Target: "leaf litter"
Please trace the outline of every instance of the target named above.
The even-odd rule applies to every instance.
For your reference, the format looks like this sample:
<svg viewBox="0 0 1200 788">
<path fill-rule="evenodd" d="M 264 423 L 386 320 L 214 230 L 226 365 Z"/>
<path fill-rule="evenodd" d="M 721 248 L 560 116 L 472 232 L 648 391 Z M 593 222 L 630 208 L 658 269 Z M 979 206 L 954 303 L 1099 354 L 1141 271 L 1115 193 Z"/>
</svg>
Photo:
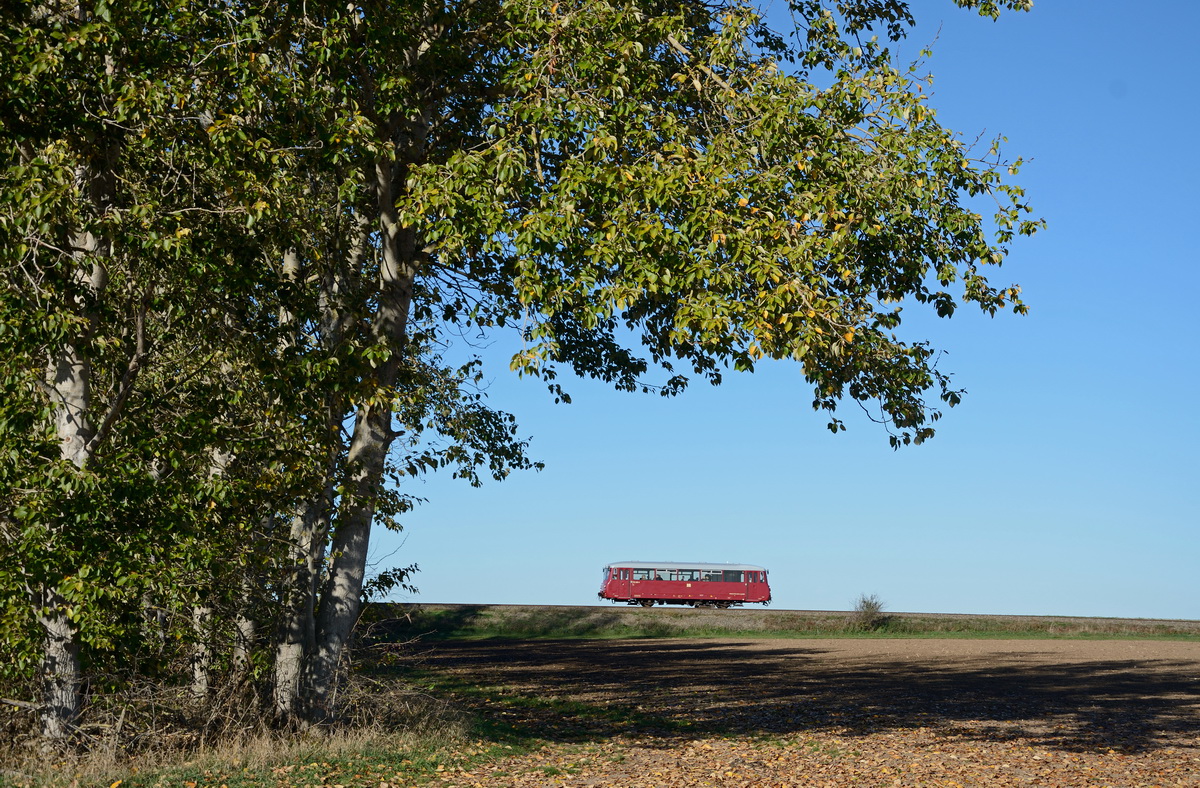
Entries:
<svg viewBox="0 0 1200 788">
<path fill-rule="evenodd" d="M 1200 643 L 1153 641 L 993 641 L 867 640 L 796 641 L 742 640 L 450 642 L 439 644 L 424 675 L 431 689 L 453 694 L 505 735 L 516 737 L 535 749 L 433 777 L 432 783 L 458 787 L 611 786 L 940 786 L 1190 786 L 1200 786 Z"/>
</svg>

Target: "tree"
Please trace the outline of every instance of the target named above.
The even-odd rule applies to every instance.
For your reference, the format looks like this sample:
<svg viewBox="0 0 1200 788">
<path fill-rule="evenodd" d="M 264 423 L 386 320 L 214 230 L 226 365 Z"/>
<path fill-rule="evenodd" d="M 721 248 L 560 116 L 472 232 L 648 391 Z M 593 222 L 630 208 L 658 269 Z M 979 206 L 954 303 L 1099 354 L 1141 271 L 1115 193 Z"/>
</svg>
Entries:
<svg viewBox="0 0 1200 788">
<path fill-rule="evenodd" d="M 219 588 L 243 588 L 221 610 L 246 612 L 244 631 L 277 633 L 259 659 L 271 663 L 273 709 L 288 721 L 331 715 L 339 662 L 362 603 L 370 527 L 406 511 L 405 478 L 446 465 L 473 482 L 531 466 L 510 416 L 492 411 L 474 388 L 479 368 L 446 364 L 442 349 L 457 336 L 518 329 L 526 343 L 511 367 L 542 379 L 562 398 L 561 369 L 633 390 L 679 394 L 694 377 L 717 383 L 728 369 L 751 370 L 763 358 L 797 361 L 835 432 L 845 428 L 835 411 L 846 398 L 868 407 L 895 446 L 928 440 L 941 413 L 928 399 L 959 402 L 929 343 L 901 338 L 902 308 L 926 308 L 948 318 L 961 303 L 1024 312 L 1017 286 L 993 287 L 982 272 L 1002 261 L 1013 235 L 1038 229 L 997 145 L 977 153 L 939 124 L 916 75 L 896 65 L 884 41 L 898 41 L 913 20 L 903 0 L 792 0 L 796 31 L 773 32 L 750 5 L 656 0 L 629 5 L 590 0 L 432 3 L 337 2 L 188 4 L 145 0 L 122 7 L 38 5 L 6 21 L 5 140 L 6 270 L 0 326 L 25 338 L 12 350 L 5 392 L 17 392 L 0 428 L 16 462 L 0 521 L 12 549 L 48 556 L 63 532 L 120 546 L 128 537 L 115 516 L 65 525 L 59 511 L 83 511 L 114 483 L 148 529 L 160 569 L 151 589 L 177 606 L 205 605 Z M 60 738 L 78 713 L 79 651 L 92 637 L 81 608 L 112 609 L 109 596 L 67 597 L 96 562 L 75 546 L 72 561 L 45 559 L 42 574 L 5 581 L 30 588 L 19 642 L 40 644 L 50 681 L 44 731 Z M 205 565 L 205 555 L 244 544 L 239 582 Z M 987 16 L 1028 3 L 955 0 Z M 212 627 L 193 635 L 206 685 Z M 997 201 L 993 224 L 975 209 L 987 197 Z M 171 384 L 171 362 L 186 370 L 187 385 Z M 164 482 L 156 461 L 185 469 Z"/>
<path fill-rule="evenodd" d="M 82 708 L 83 670 L 101 671 L 104 656 L 133 646 L 149 629 L 137 611 L 146 605 L 170 609 L 212 584 L 196 577 L 241 526 L 212 535 L 211 514 L 233 485 L 212 472 L 219 449 L 228 465 L 230 446 L 265 442 L 263 418 L 248 419 L 235 397 L 247 387 L 221 387 L 253 361 L 245 337 L 268 343 L 271 332 L 254 297 L 275 282 L 261 267 L 261 238 L 248 243 L 241 233 L 263 210 L 255 201 L 270 190 L 269 156 L 252 145 L 225 146 L 201 117 L 183 109 L 198 84 L 225 99 L 254 85 L 228 51 L 220 3 L 208 17 L 189 3 L 131 2 L 116 6 L 50 2 L 16 6 L 5 13 L 2 110 L 5 165 L 0 186 L 0 243 L 5 275 L 0 295 L 0 327 L 5 337 L 0 437 L 6 462 L 0 472 L 0 536 L 15 560 L 0 570 L 6 621 L 5 649 L 18 676 L 38 675 L 43 685 L 42 731 L 49 740 L 66 740 Z M 272 498 L 244 469 L 239 486 L 254 486 L 259 501 Z M 211 52 L 193 52 L 195 42 L 209 42 Z"/>
<path fill-rule="evenodd" d="M 748 371 L 762 357 L 798 360 L 815 392 L 814 406 L 833 412 L 843 398 L 874 404 L 895 446 L 932 437 L 938 413 L 924 398 L 931 389 L 950 406 L 959 400 L 927 344 L 897 338 L 902 302 L 928 305 L 946 317 L 964 300 L 993 313 L 1006 306 L 1023 311 L 1017 287 L 992 288 L 980 270 L 1000 262 L 1014 233 L 1035 231 L 1019 189 L 1005 185 L 997 147 L 978 158 L 937 122 L 914 76 L 897 68 L 882 44 L 858 40 L 877 25 L 897 39 L 912 19 L 901 2 L 795 3 L 802 27 L 795 44 L 767 29 L 752 8 L 740 5 L 473 2 L 449 6 L 307 5 L 283 35 L 289 73 L 301 74 L 327 109 L 311 133 L 319 140 L 342 200 L 363 224 L 361 240 L 343 248 L 372 248 L 376 282 L 356 314 L 371 325 L 363 340 L 376 364 L 360 381 L 379 395 L 357 398 L 324 590 L 307 659 L 311 704 L 324 708 L 342 646 L 357 615 L 373 507 L 392 440 L 409 432 L 395 423 L 397 391 L 416 392 L 404 378 L 426 348 L 455 331 L 521 327 L 528 346 L 513 361 L 514 369 L 554 381 L 561 365 L 625 388 L 678 393 L 694 374 L 718 383 L 725 366 Z M 998 197 L 996 241 L 965 197 Z M 653 365 L 667 373 L 657 384 L 644 379 Z M 995 4 L 962 2 L 994 16 Z"/>
</svg>

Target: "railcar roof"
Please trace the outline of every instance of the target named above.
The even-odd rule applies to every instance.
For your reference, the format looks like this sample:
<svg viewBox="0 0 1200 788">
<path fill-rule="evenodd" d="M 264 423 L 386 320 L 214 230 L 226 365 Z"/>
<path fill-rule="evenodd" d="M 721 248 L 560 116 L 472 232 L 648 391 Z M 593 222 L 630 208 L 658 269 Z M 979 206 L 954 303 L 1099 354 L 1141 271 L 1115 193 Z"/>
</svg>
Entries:
<svg viewBox="0 0 1200 788">
<path fill-rule="evenodd" d="M 608 564 L 605 568 L 615 567 L 637 569 L 683 569 L 749 571 L 767 571 L 764 567 L 755 565 L 730 563 L 667 562 L 619 561 Z"/>
</svg>

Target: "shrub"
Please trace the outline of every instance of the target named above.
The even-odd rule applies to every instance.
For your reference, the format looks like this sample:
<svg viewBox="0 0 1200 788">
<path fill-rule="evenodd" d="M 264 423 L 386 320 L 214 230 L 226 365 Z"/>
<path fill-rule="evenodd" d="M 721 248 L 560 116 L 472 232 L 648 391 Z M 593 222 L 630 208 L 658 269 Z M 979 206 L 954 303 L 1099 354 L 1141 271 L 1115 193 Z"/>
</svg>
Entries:
<svg viewBox="0 0 1200 788">
<path fill-rule="evenodd" d="M 872 631 L 882 629 L 887 625 L 889 617 L 883 613 L 884 604 L 881 598 L 875 594 L 861 594 L 855 602 L 850 620 L 850 628 L 859 631 Z"/>
</svg>

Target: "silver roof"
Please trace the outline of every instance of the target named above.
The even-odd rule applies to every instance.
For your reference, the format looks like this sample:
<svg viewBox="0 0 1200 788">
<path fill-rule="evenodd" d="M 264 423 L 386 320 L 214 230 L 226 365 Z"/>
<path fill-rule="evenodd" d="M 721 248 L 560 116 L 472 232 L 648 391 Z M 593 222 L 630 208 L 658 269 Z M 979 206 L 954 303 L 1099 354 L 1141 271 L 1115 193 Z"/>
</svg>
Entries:
<svg viewBox="0 0 1200 788">
<path fill-rule="evenodd" d="M 641 561 L 613 561 L 604 568 L 608 569 L 613 567 L 639 569 L 680 569 L 750 571 L 767 571 L 764 567 L 755 565 L 730 563 L 647 562 Z"/>
</svg>

